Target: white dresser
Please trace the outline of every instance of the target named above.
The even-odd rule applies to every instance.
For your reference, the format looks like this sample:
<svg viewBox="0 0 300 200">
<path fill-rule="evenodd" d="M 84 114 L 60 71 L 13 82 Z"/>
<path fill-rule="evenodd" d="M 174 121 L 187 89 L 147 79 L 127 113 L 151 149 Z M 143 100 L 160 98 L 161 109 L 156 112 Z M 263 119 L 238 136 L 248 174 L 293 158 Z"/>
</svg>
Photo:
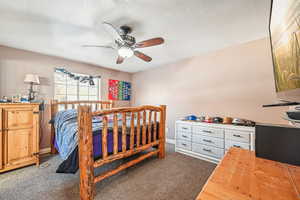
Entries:
<svg viewBox="0 0 300 200">
<path fill-rule="evenodd" d="M 245 149 L 254 150 L 255 148 L 255 127 L 250 127 L 231 125 L 218 124 L 197 122 L 183 121 L 176 121 L 176 131 L 175 138 L 176 142 L 175 147 L 175 151 L 198 158 L 216 163 L 221 160 L 227 150 L 231 147 L 237 147 Z"/>
</svg>

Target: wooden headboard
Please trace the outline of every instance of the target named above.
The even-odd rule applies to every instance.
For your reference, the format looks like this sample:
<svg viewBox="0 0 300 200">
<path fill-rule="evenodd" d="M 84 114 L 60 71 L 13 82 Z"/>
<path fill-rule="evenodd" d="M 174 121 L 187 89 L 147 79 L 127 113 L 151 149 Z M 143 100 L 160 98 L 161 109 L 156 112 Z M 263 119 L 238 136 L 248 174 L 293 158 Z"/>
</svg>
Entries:
<svg viewBox="0 0 300 200">
<path fill-rule="evenodd" d="M 51 108 L 51 119 L 54 119 L 55 116 L 58 111 L 72 109 L 78 109 L 79 106 L 87 105 L 90 106 L 92 111 L 97 111 L 105 109 L 112 109 L 114 105 L 113 102 L 114 101 L 100 101 L 102 100 L 96 101 L 63 101 L 53 100 L 50 102 Z M 53 125 L 52 123 L 51 128 L 51 153 L 57 153 L 57 152 L 54 146 L 55 134 L 55 130 Z"/>
</svg>

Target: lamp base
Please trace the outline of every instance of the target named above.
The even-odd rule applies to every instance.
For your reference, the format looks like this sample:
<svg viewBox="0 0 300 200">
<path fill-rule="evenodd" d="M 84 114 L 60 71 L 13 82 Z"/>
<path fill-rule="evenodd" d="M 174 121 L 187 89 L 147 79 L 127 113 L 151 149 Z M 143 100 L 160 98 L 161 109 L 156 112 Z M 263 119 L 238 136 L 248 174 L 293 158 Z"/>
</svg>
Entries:
<svg viewBox="0 0 300 200">
<path fill-rule="evenodd" d="M 34 83 L 30 83 L 30 86 L 28 100 L 30 101 L 34 100 L 35 96 L 34 98 L 33 84 Z"/>
</svg>

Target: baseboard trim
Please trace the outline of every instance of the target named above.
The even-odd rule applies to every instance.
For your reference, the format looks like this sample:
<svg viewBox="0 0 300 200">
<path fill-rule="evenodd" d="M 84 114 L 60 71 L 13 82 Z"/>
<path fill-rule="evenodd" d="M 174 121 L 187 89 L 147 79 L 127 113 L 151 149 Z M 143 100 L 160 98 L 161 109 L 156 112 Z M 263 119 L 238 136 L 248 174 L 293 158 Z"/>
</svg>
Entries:
<svg viewBox="0 0 300 200">
<path fill-rule="evenodd" d="M 166 139 L 166 143 L 173 144 L 175 144 L 175 139 Z"/>
<path fill-rule="evenodd" d="M 40 155 L 49 154 L 51 152 L 51 148 L 49 147 L 47 148 L 40 149 L 39 153 Z"/>
</svg>

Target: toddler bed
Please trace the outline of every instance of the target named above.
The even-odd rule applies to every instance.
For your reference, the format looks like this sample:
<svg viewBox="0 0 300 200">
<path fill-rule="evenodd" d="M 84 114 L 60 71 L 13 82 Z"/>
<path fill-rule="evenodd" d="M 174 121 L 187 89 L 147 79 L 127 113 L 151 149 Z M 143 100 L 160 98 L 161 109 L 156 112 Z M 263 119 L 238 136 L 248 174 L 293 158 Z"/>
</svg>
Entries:
<svg viewBox="0 0 300 200">
<path fill-rule="evenodd" d="M 165 157 L 165 128 L 166 106 L 145 106 L 122 108 L 112 108 L 114 103 L 105 101 L 71 102 L 63 102 L 51 101 L 51 114 L 53 118 L 58 115 L 73 116 L 71 122 L 61 122 L 64 117 L 58 119 L 56 123 L 60 124 L 63 130 L 67 130 L 61 135 L 66 135 L 71 132 L 66 129 L 74 126 L 76 130 L 70 137 L 77 138 L 78 144 L 72 145 L 72 139 L 67 140 L 71 143 L 70 148 L 66 147 L 67 151 L 61 149 L 64 139 L 59 138 L 62 136 L 55 134 L 56 131 L 60 132 L 57 124 L 52 124 L 52 152 L 55 152 L 55 146 L 62 152 L 63 158 L 67 158 L 67 162 L 74 160 L 79 159 L 80 181 L 80 195 L 81 199 L 88 200 L 93 199 L 94 195 L 94 184 L 129 167 L 134 165 L 151 156 L 156 155 L 161 159 Z M 112 170 L 94 177 L 94 169 L 110 162 L 136 154 L 147 149 L 147 152 L 128 162 Z M 66 112 L 58 111 L 60 105 Z M 74 106 L 77 103 L 78 107 Z M 74 122 L 74 115 L 76 118 Z M 69 110 L 70 104 L 72 105 Z M 73 165 L 70 165 L 72 169 Z"/>
</svg>

